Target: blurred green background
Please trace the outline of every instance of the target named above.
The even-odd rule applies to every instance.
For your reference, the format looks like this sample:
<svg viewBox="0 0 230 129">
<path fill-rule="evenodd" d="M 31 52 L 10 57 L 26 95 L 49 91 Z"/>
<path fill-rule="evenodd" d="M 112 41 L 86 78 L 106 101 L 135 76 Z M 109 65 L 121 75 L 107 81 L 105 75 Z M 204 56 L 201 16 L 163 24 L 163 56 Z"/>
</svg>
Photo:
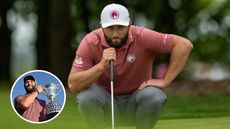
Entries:
<svg viewBox="0 0 230 129">
<path fill-rule="evenodd" d="M 225 129 L 230 128 L 230 73 L 229 75 L 230 62 L 230 0 L 128 0 L 1 0 L 0 3 L 0 102 L 0 118 L 1 128 L 7 128 L 11 129 L 20 128 L 28 129 L 33 128 L 67 128 L 82 129 L 87 128 L 83 118 L 79 114 L 75 100 L 75 95 L 69 93 L 67 86 L 67 79 L 75 54 L 75 52 L 82 38 L 92 30 L 100 27 L 100 13 L 103 7 L 109 3 L 119 3 L 124 5 L 129 9 L 131 18 L 133 24 L 146 27 L 164 33 L 170 33 L 180 35 L 185 37 L 192 41 L 194 47 L 186 67 L 168 90 L 167 88 L 168 100 L 165 110 L 160 120 L 156 125 L 156 129 L 180 129 L 185 128 L 190 129 L 203 129 L 208 127 L 210 129 Z M 46 124 L 39 125 L 35 125 L 25 122 L 15 114 L 10 104 L 10 91 L 14 81 L 22 74 L 33 69 L 40 69 L 50 71 L 60 78 L 66 87 L 67 95 L 66 105 L 62 113 L 54 120 Z M 162 55 L 156 58 L 156 64 L 167 63 L 169 55 Z"/>
<path fill-rule="evenodd" d="M 230 57 L 230 9 L 230 0 L 224 0 L 153 0 L 80 0 L 1 0 L 0 7 L 0 44 L 0 81 L 14 81 L 18 76 L 27 71 L 33 69 L 41 69 L 50 71 L 59 77 L 65 84 L 74 58 L 77 47 L 84 36 L 91 31 L 100 27 L 100 13 L 104 6 L 110 3 L 119 3 L 124 5 L 129 9 L 132 24 L 142 26 L 164 33 L 170 33 L 183 36 L 192 41 L 194 48 L 192 52 L 187 66 L 179 78 L 197 80 L 201 79 L 212 80 L 216 80 L 229 79 Z M 162 55 L 157 58 L 157 63 L 168 62 L 168 55 Z"/>
</svg>

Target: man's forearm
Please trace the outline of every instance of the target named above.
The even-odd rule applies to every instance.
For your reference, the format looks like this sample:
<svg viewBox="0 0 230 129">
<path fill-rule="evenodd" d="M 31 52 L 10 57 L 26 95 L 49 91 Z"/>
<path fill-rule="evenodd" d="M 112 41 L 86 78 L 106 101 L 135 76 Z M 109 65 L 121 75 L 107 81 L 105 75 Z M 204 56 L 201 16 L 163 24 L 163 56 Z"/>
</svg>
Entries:
<svg viewBox="0 0 230 129">
<path fill-rule="evenodd" d="M 98 64 L 93 67 L 87 70 L 78 72 L 71 72 L 69 76 L 68 82 L 70 90 L 73 93 L 80 92 L 82 90 L 87 88 L 97 80 L 104 71 L 103 67 Z"/>
<path fill-rule="evenodd" d="M 171 83 L 178 75 L 183 69 L 188 59 L 190 53 L 193 47 L 190 41 L 183 39 L 185 40 L 180 40 L 181 43 L 177 44 L 173 50 L 171 56 L 169 65 L 166 73 L 164 77 L 165 85 L 166 86 L 170 85 Z"/>
</svg>

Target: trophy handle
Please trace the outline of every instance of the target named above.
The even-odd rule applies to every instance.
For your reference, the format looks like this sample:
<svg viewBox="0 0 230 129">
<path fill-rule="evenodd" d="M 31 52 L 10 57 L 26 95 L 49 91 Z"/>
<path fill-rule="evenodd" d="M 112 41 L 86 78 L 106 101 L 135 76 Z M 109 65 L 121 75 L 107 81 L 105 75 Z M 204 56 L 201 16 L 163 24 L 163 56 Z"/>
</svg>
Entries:
<svg viewBox="0 0 230 129">
<path fill-rule="evenodd" d="M 46 87 L 43 87 L 43 91 L 44 91 L 47 97 L 48 97 L 48 91 Z"/>
<path fill-rule="evenodd" d="M 61 86 L 58 82 L 56 85 L 56 88 L 58 89 L 57 92 L 58 90 L 57 95 L 61 92 Z"/>
</svg>

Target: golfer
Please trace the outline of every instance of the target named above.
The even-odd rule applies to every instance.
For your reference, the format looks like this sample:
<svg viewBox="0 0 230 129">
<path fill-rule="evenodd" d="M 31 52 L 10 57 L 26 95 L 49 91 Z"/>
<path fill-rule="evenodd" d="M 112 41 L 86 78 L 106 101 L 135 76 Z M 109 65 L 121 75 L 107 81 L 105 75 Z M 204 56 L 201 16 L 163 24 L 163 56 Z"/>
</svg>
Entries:
<svg viewBox="0 0 230 129">
<path fill-rule="evenodd" d="M 163 89 L 167 88 L 182 70 L 186 63 L 193 46 L 189 40 L 183 37 L 172 34 L 165 34 L 139 26 L 131 25 L 129 13 L 126 7 L 118 4 L 110 4 L 105 6 L 101 13 L 101 28 L 95 30 L 85 36 L 81 42 L 76 52 L 76 56 L 73 62 L 68 81 L 70 91 L 77 94 L 77 100 L 80 112 L 84 116 L 91 127 L 92 128 L 105 129 L 106 125 L 111 123 L 111 112 L 110 89 L 109 62 L 114 59 L 114 97 L 115 125 L 126 125 L 131 124 L 136 126 L 136 129 L 152 129 L 162 113 L 167 98 Z M 157 79 L 152 78 L 152 74 L 154 59 L 159 54 L 170 54 L 170 60 L 166 71 L 163 78 Z"/>
</svg>

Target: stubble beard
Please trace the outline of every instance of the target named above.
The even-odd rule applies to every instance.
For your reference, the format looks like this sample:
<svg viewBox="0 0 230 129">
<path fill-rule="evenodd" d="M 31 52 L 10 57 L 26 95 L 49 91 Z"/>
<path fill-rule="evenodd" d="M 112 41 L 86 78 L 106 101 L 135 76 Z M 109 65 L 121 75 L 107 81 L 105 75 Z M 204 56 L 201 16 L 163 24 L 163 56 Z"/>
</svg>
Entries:
<svg viewBox="0 0 230 129">
<path fill-rule="evenodd" d="M 127 34 L 119 41 L 117 41 L 113 42 L 111 38 L 110 38 L 105 35 L 104 35 L 108 44 L 111 46 L 109 47 L 120 48 L 126 43 L 128 38 L 128 34 Z"/>
</svg>

